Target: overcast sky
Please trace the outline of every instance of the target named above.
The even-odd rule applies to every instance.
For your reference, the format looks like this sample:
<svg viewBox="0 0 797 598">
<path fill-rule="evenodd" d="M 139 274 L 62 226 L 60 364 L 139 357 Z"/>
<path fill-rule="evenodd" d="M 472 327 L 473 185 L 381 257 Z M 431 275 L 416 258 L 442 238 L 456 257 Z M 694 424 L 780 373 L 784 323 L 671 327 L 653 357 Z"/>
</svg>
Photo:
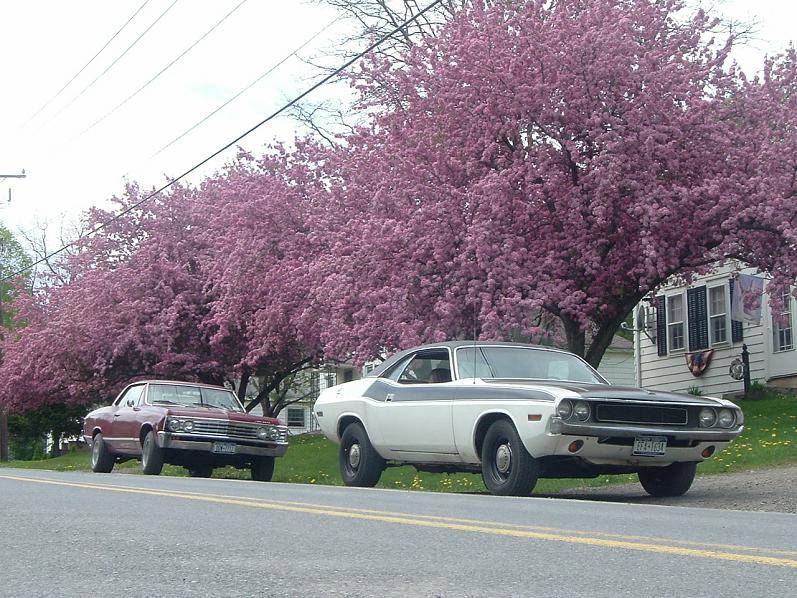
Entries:
<svg viewBox="0 0 797 598">
<path fill-rule="evenodd" d="M 37 219 L 77 218 L 81 211 L 121 192 L 125 179 L 137 180 L 147 186 L 163 183 L 167 175 L 175 176 L 243 132 L 309 85 L 318 72 L 295 57 L 168 150 L 153 158 L 152 154 L 248 84 L 336 17 L 332 10 L 301 0 L 248 0 L 204 40 L 142 92 L 90 130 L 84 131 L 157 73 L 238 4 L 241 0 L 179 0 L 125 56 L 81 96 L 82 91 L 169 7 L 174 0 L 151 0 L 94 62 L 43 111 L 27 122 L 103 45 L 141 5 L 144 0 L 32 0 L 0 1 L 2 80 L 0 98 L 0 174 L 16 173 L 25 168 L 28 179 L 0 181 L 0 221 L 11 229 L 30 228 Z M 797 17 L 797 8 L 788 0 L 728 0 L 715 3 L 725 15 L 758 23 L 758 38 L 735 55 L 747 72 L 755 71 L 764 55 L 788 46 Z M 286 116 L 269 123 L 241 144 L 256 152 L 273 138 L 291 140 L 298 126 Z M 301 53 L 309 57 L 333 46 L 345 32 L 345 24 L 337 22 Z M 218 168 L 235 153 L 231 150 L 214 161 L 204 172 Z M 9 184 L 13 199 L 7 204 Z"/>
</svg>

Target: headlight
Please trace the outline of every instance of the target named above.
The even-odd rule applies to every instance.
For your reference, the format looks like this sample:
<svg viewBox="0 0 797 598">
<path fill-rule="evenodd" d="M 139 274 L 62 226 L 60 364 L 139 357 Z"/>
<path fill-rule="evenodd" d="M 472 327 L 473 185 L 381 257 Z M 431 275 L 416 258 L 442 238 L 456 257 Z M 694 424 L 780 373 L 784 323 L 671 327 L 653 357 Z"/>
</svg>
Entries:
<svg viewBox="0 0 797 598">
<path fill-rule="evenodd" d="M 257 429 L 256 434 L 259 440 L 265 440 L 269 439 L 269 429 L 264 427 L 262 427 Z"/>
<path fill-rule="evenodd" d="M 191 420 L 185 420 L 182 424 L 183 430 L 187 432 L 191 432 L 193 430 L 194 426 L 194 422 Z"/>
<path fill-rule="evenodd" d="M 566 399 L 559 402 L 557 409 L 557 415 L 563 419 L 568 419 L 572 415 L 573 411 L 573 405 L 572 401 Z"/>
<path fill-rule="evenodd" d="M 717 422 L 720 427 L 725 428 L 729 428 L 733 426 L 735 419 L 735 415 L 731 409 L 724 408 L 719 411 L 717 418 Z"/>
<path fill-rule="evenodd" d="M 586 421 L 590 416 L 590 407 L 586 402 L 580 401 L 574 405 L 573 411 L 578 419 L 578 420 L 582 421 Z"/>
<path fill-rule="evenodd" d="M 700 426 L 703 427 L 710 427 L 714 426 L 717 421 L 717 415 L 716 411 L 712 408 L 707 407 L 702 409 L 699 414 Z"/>
<path fill-rule="evenodd" d="M 167 423 L 167 426 L 168 430 L 175 432 L 180 430 L 182 426 L 182 422 L 179 420 L 174 419 L 170 419 Z"/>
<path fill-rule="evenodd" d="M 270 429 L 268 433 L 268 437 L 272 440 L 279 440 L 282 434 L 280 431 L 280 429 L 275 426 Z"/>
</svg>

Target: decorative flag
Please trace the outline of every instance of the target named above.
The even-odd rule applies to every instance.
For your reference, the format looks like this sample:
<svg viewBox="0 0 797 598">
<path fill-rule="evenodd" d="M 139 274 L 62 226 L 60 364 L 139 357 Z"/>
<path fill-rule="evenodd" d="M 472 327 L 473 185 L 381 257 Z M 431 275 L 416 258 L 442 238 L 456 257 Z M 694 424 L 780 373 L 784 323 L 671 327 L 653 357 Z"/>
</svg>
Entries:
<svg viewBox="0 0 797 598">
<path fill-rule="evenodd" d="M 743 321 L 760 324 L 762 315 L 762 299 L 764 283 L 764 279 L 760 277 L 741 273 L 737 275 L 733 290 L 733 299 L 731 309 L 731 319 L 738 321 Z"/>
<path fill-rule="evenodd" d="M 710 349 L 705 351 L 686 354 L 686 362 L 689 369 L 693 376 L 697 377 L 703 374 L 711 362 L 713 356 L 714 350 Z"/>
</svg>

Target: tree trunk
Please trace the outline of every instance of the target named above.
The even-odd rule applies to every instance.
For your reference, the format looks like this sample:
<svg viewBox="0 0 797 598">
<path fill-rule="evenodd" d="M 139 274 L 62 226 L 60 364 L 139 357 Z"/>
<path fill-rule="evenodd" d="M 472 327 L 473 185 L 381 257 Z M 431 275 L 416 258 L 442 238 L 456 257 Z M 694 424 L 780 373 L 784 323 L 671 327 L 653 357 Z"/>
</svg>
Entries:
<svg viewBox="0 0 797 598">
<path fill-rule="evenodd" d="M 581 357 L 584 357 L 585 353 L 585 332 L 580 328 L 580 324 L 575 320 L 567 316 L 560 316 L 565 332 L 567 345 L 567 349 L 572 352 Z"/>
<path fill-rule="evenodd" d="M 248 369 L 243 369 L 237 392 L 237 396 L 243 405 L 246 394 L 246 392 L 251 375 Z"/>
<path fill-rule="evenodd" d="M 0 408 L 0 461 L 4 462 L 9 460 L 8 425 L 8 418 L 6 408 Z"/>
</svg>

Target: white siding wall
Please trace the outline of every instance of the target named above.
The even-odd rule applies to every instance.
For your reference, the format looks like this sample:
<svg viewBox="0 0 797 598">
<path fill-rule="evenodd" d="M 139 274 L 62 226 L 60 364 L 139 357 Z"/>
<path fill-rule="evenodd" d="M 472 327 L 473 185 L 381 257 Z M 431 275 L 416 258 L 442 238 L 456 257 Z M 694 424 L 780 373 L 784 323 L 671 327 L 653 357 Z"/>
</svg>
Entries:
<svg viewBox="0 0 797 598">
<path fill-rule="evenodd" d="M 744 382 L 730 378 L 729 367 L 732 360 L 741 356 L 742 344 L 746 344 L 750 355 L 751 379 L 766 382 L 769 378 L 797 373 L 797 356 L 794 351 L 785 352 L 794 356 L 791 360 L 787 354 L 778 354 L 776 359 L 772 360 L 772 318 L 768 306 L 768 295 L 762 299 L 764 305 L 761 325 L 744 322 L 743 327 L 743 342 L 731 343 L 730 326 L 728 330 L 728 342 L 709 347 L 715 349 L 711 363 L 701 376 L 695 378 L 687 368 L 685 356 L 688 350 L 674 351 L 670 350 L 667 356 L 658 357 L 656 345 L 643 334 L 636 333 L 635 346 L 637 354 L 640 385 L 652 389 L 683 392 L 693 386 L 699 387 L 704 394 L 717 396 L 742 391 Z M 712 285 L 724 280 L 726 284 L 731 274 L 731 267 L 721 269 L 714 275 L 703 277 L 695 281 L 692 286 Z M 660 294 L 667 294 L 675 290 L 685 290 L 685 286 L 677 287 L 666 287 Z M 649 323 L 655 332 L 655 315 Z"/>
<path fill-rule="evenodd" d="M 634 355 L 633 350 L 613 350 L 610 348 L 605 353 L 599 365 L 598 370 L 604 377 L 614 384 L 625 386 L 635 386 Z"/>
</svg>

